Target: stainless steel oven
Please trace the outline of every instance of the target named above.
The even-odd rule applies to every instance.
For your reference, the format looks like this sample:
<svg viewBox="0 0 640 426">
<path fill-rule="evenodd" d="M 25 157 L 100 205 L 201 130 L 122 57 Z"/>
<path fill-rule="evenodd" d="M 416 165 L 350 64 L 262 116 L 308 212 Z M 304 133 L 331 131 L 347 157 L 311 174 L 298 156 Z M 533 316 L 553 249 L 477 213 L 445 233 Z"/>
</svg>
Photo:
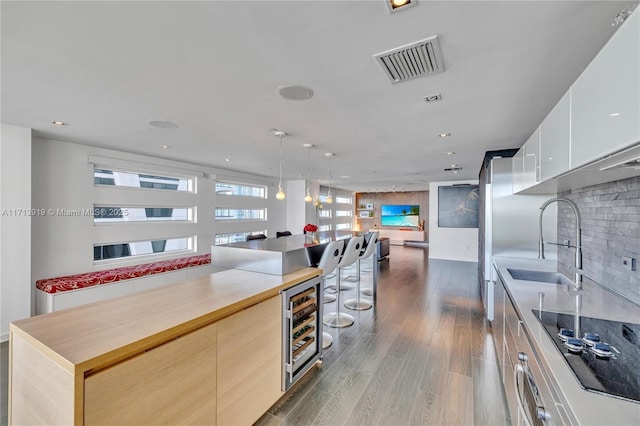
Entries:
<svg viewBox="0 0 640 426">
<path fill-rule="evenodd" d="M 286 391 L 322 357 L 322 308 L 321 277 L 317 277 L 282 291 L 281 290 L 283 309 L 282 323 L 283 327 L 283 349 L 282 390 Z"/>
</svg>

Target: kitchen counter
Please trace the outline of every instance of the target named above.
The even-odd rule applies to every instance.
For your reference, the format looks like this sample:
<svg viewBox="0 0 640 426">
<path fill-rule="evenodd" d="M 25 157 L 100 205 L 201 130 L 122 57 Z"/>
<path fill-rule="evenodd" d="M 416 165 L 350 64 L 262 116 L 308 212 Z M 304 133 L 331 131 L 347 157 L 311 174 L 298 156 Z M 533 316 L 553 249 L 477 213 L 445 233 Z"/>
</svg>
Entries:
<svg viewBox="0 0 640 426">
<path fill-rule="evenodd" d="M 62 367 L 72 373 L 85 371 L 126 358 L 178 336 L 212 323 L 279 294 L 280 290 L 290 287 L 319 275 L 320 271 L 315 268 L 304 268 L 290 274 L 281 276 L 236 270 L 227 270 L 189 281 L 106 301 L 98 302 L 17 321 L 11 324 L 10 332 L 21 335 L 37 346 L 52 354 Z"/>
<path fill-rule="evenodd" d="M 225 270 L 201 278 L 101 302 L 93 303 L 13 322 L 10 327 L 10 355 L 9 424 L 157 424 L 160 418 L 166 424 L 229 424 L 234 419 L 240 423 L 253 424 L 282 394 L 282 304 L 280 291 L 317 277 L 322 271 L 309 267 L 281 276 L 238 270 Z"/>
<path fill-rule="evenodd" d="M 569 286 L 513 279 L 506 268 L 556 272 L 556 261 L 495 256 L 494 263 L 519 316 L 522 319 L 545 371 L 556 380 L 554 391 L 565 401 L 565 409 L 581 424 L 606 425 L 627 425 L 640 423 L 640 403 L 600 394 L 583 389 L 564 358 L 532 311 L 539 308 L 539 291 L 544 293 L 542 310 L 575 315 L 576 305 L 575 290 Z M 585 278 L 583 285 L 581 316 L 633 323 L 640 323 L 640 307 L 624 298 Z"/>
</svg>

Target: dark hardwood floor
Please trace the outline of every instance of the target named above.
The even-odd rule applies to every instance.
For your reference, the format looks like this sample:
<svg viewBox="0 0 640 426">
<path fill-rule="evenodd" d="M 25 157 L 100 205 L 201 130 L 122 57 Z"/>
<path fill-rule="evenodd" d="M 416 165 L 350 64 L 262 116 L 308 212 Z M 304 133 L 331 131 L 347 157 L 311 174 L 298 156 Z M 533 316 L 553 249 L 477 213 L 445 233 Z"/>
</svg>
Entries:
<svg viewBox="0 0 640 426">
<path fill-rule="evenodd" d="M 380 263 L 377 305 L 371 310 L 357 312 L 343 309 L 355 317 L 355 325 L 342 329 L 325 328 L 334 338 L 334 344 L 325 352 L 322 366 L 312 370 L 255 424 L 262 425 L 500 425 L 511 424 L 505 405 L 491 331 L 484 319 L 477 281 L 477 263 L 428 259 L 428 248 L 417 246 L 392 246 L 389 260 Z M 356 291 L 346 291 L 343 299 L 354 297 Z M 324 306 L 326 312 L 335 310 L 335 304 L 328 304 Z M 367 284 L 368 275 L 363 273 L 363 286 Z"/>
</svg>

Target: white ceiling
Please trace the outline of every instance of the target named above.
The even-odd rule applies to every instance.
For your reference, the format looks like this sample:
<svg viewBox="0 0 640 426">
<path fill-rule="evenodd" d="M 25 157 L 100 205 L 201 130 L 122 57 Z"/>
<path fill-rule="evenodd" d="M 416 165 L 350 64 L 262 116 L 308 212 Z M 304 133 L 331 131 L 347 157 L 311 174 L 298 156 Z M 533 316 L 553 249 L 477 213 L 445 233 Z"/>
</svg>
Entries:
<svg viewBox="0 0 640 426">
<path fill-rule="evenodd" d="M 284 138 L 284 175 L 286 179 L 307 178 L 305 142 L 317 145 L 311 152 L 311 179 L 352 191 L 424 190 L 431 181 L 476 179 L 485 151 L 520 147 L 617 28 L 610 25 L 618 11 L 637 2 L 605 1 L 470 1 L 420 1 L 417 6 L 391 15 L 382 0 L 362 1 L 261 1 L 21 2 L 1 1 L 1 122 L 30 127 L 39 136 L 278 177 L 278 139 L 268 131 L 275 127 L 291 134 Z M 390 85 L 371 55 L 434 35 L 439 34 L 445 65 L 444 72 Z M 313 89 L 315 95 L 307 101 L 286 101 L 275 92 L 280 85 L 303 84 Z M 150 127 L 148 120 L 169 120 L 180 125 L 175 130 Z M 422 97 L 441 92 L 441 102 L 426 104 Z M 456 175 L 442 170 L 455 162 L 464 169 Z M 331 180 L 325 152 L 334 152 Z M 51 120 L 67 121 L 68 126 L 53 127 Z M 450 139 L 437 138 L 442 131 L 451 133 Z M 172 149 L 160 150 L 160 144 L 170 145 Z"/>
</svg>

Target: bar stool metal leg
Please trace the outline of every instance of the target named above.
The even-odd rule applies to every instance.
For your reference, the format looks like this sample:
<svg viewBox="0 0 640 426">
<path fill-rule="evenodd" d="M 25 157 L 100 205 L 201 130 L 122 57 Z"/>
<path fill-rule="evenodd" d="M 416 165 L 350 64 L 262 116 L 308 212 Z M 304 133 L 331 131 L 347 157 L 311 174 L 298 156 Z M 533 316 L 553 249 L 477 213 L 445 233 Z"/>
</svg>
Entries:
<svg viewBox="0 0 640 426">
<path fill-rule="evenodd" d="M 356 298 L 345 301 L 344 306 L 349 309 L 356 310 L 366 310 L 371 309 L 373 305 L 370 302 L 360 299 L 360 292 L 361 294 L 360 285 L 361 282 L 360 277 L 360 258 L 357 261 L 357 272 L 356 279 L 357 277 L 356 292 Z"/>
<path fill-rule="evenodd" d="M 354 318 L 350 315 L 342 312 L 340 312 L 340 298 L 341 272 L 341 268 L 338 268 L 336 278 L 337 291 L 336 296 L 336 312 L 327 313 L 323 317 L 323 324 L 324 324 L 330 327 L 338 328 L 342 328 L 351 326 L 354 322 Z"/>
</svg>

